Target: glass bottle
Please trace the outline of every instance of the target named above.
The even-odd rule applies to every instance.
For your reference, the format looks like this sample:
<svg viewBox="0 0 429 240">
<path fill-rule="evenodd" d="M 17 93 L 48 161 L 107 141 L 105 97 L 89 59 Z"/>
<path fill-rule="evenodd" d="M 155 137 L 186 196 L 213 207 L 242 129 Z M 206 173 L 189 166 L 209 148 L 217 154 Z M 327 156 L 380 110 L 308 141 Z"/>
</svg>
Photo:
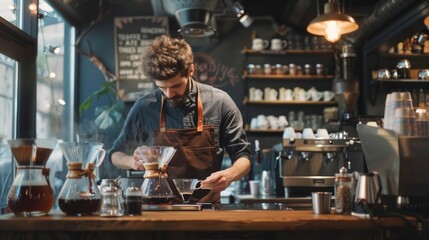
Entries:
<svg viewBox="0 0 429 240">
<path fill-rule="evenodd" d="M 67 162 L 68 170 L 66 177 L 66 181 L 59 194 L 58 203 L 61 210 L 68 215 L 91 215 L 99 210 L 101 195 L 96 183 L 96 177 L 93 171 L 103 162 L 106 151 L 102 148 L 104 143 L 92 142 L 62 142 L 59 145 Z"/>
<path fill-rule="evenodd" d="M 49 182 L 49 168 L 44 168 L 57 142 L 56 140 L 32 139 L 16 139 L 14 140 L 7 140 L 16 162 L 17 168 L 17 173 L 7 197 L 8 206 L 16 216 L 37 216 L 46 215 L 52 208 L 54 204 L 54 194 Z"/>
<path fill-rule="evenodd" d="M 142 207 L 142 192 L 140 188 L 134 185 L 136 184 L 132 183 L 131 182 L 131 186 L 126 189 L 125 194 L 125 200 L 124 204 L 125 212 L 126 215 L 141 215 Z"/>
<path fill-rule="evenodd" d="M 335 212 L 338 214 L 344 214 L 346 215 L 351 214 L 353 201 L 353 192 L 354 188 L 353 181 L 353 174 L 349 174 L 348 175 L 346 167 L 342 167 L 337 175 L 336 173 L 335 176 Z"/>
<path fill-rule="evenodd" d="M 111 181 L 108 185 L 103 185 L 100 190 L 102 196 L 100 208 L 100 216 L 123 216 L 124 212 L 123 200 L 122 195 L 122 190 L 119 185 L 116 185 L 115 182 Z"/>
</svg>

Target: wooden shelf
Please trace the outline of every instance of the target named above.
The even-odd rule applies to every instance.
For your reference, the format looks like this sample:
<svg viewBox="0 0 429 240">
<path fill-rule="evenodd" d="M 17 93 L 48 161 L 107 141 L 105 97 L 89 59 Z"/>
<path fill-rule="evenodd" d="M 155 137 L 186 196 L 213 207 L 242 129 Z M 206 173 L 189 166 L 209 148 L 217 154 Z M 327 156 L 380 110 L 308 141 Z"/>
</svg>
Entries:
<svg viewBox="0 0 429 240">
<path fill-rule="evenodd" d="M 271 101 L 265 100 L 255 101 L 251 101 L 246 99 L 242 102 L 245 104 L 249 104 L 266 105 L 337 105 L 337 102 L 335 101 L 285 101 L 275 100 Z"/>
<path fill-rule="evenodd" d="M 312 54 L 310 53 L 319 54 L 331 54 L 335 52 L 331 49 L 311 50 L 295 50 L 291 49 L 281 50 L 266 50 L 258 51 L 246 48 L 246 49 L 243 50 L 242 53 L 247 54 L 252 54 L 256 55 L 260 54 L 265 55 L 269 54 L 272 55 L 276 55 L 295 54 Z"/>
<path fill-rule="evenodd" d="M 245 129 L 246 133 L 273 133 L 278 134 L 283 133 L 284 130 L 282 129 L 253 129 L 247 128 L 249 129 Z"/>
<path fill-rule="evenodd" d="M 285 80 L 328 80 L 332 81 L 334 77 L 333 75 L 288 75 L 268 74 L 252 74 L 244 73 L 242 77 L 250 80 L 251 79 L 266 79 Z"/>
<path fill-rule="evenodd" d="M 429 84 L 429 80 L 411 79 L 389 79 L 385 80 L 373 80 L 372 83 L 382 84 L 383 83 L 414 83 L 425 84 Z"/>
<path fill-rule="evenodd" d="M 401 58 L 414 57 L 412 58 L 417 57 L 429 57 L 429 54 L 427 53 L 411 53 L 407 54 L 391 53 L 384 53 L 380 55 L 384 57 L 390 57 Z"/>
</svg>

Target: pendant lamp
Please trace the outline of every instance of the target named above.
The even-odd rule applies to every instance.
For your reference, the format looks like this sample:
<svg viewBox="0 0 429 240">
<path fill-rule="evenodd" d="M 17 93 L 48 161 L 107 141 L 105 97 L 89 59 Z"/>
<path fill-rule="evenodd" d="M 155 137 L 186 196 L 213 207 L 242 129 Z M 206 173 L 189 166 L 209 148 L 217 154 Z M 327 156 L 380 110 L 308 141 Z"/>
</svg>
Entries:
<svg viewBox="0 0 429 240">
<path fill-rule="evenodd" d="M 340 4 L 335 0 L 329 0 L 324 6 L 324 14 L 316 17 L 317 18 L 313 19 L 307 27 L 307 31 L 312 34 L 317 35 L 324 36 L 327 41 L 334 42 L 338 41 L 343 34 L 351 33 L 359 28 L 358 24 L 355 21 L 352 17 L 341 12 L 340 8 Z"/>
</svg>

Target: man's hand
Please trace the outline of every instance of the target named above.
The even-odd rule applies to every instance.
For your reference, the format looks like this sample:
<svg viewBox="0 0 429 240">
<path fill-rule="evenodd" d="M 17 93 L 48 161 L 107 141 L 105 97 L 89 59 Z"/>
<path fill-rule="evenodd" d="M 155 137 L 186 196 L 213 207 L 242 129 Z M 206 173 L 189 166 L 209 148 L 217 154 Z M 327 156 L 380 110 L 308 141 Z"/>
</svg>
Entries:
<svg viewBox="0 0 429 240">
<path fill-rule="evenodd" d="M 220 171 L 212 173 L 211 175 L 201 182 L 201 188 L 204 189 L 211 189 L 211 190 L 216 192 L 220 192 L 224 190 L 230 185 L 233 180 L 233 178 L 231 174 L 230 174 L 225 170 L 221 171 Z"/>
<path fill-rule="evenodd" d="M 220 192 L 226 189 L 232 182 L 240 179 L 247 174 L 250 170 L 250 160 L 246 158 L 242 157 L 237 159 L 232 166 L 224 170 L 213 173 L 201 182 L 201 188 L 210 189 L 216 192 Z"/>
<path fill-rule="evenodd" d="M 133 169 L 136 170 L 144 170 L 145 168 L 143 166 L 143 162 L 140 154 L 138 150 L 139 149 L 135 149 L 133 155 Z"/>
</svg>

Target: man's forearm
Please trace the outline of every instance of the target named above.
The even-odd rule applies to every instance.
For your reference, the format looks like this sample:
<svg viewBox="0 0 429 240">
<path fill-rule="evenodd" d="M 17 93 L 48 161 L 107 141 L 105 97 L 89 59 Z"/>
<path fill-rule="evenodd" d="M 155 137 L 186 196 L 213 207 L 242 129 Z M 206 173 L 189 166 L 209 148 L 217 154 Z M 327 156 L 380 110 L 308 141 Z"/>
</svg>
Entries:
<svg viewBox="0 0 429 240">
<path fill-rule="evenodd" d="M 228 169 L 231 173 L 233 177 L 232 180 L 232 181 L 236 181 L 241 179 L 244 176 L 248 174 L 250 170 L 251 164 L 249 159 L 244 157 L 240 157 L 240 158 L 236 160 L 232 166 Z"/>
<path fill-rule="evenodd" d="M 131 166 L 134 164 L 133 157 L 126 154 L 118 151 L 119 152 L 114 152 L 111 157 L 112 163 L 117 167 L 123 169 L 130 169 L 134 168 Z"/>
</svg>

